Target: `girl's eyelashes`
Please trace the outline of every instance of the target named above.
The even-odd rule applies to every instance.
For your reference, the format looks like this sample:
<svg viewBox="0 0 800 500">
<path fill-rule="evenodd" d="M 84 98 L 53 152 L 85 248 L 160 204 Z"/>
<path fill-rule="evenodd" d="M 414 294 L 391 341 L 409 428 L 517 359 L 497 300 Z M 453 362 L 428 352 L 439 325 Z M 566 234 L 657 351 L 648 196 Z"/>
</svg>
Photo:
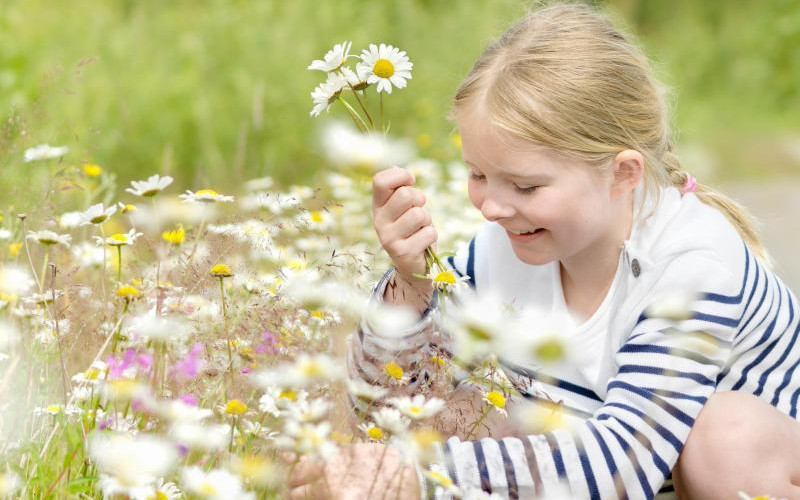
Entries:
<svg viewBox="0 0 800 500">
<path fill-rule="evenodd" d="M 532 194 L 540 186 L 520 187 L 515 185 L 514 187 L 516 191 L 522 194 Z"/>
<path fill-rule="evenodd" d="M 514 186 L 515 191 L 521 194 L 531 194 L 541 186 L 522 187 L 515 185 Z M 470 177 L 474 180 L 480 182 L 484 181 L 487 178 L 483 175 L 472 172 L 470 172 Z"/>
</svg>

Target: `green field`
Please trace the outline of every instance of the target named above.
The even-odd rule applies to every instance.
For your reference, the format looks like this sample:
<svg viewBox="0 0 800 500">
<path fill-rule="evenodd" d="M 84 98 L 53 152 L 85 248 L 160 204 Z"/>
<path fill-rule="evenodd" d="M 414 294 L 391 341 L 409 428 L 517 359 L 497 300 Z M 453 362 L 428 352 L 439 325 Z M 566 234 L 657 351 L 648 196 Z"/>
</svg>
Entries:
<svg viewBox="0 0 800 500">
<path fill-rule="evenodd" d="M 11 194 L 27 181 L 30 168 L 19 161 L 25 148 L 42 143 L 71 146 L 66 162 L 95 162 L 124 182 L 154 172 L 171 173 L 183 187 L 218 186 L 223 189 L 251 176 L 271 175 L 284 184 L 310 182 L 315 172 L 328 167 L 317 148 L 316 133 L 322 120 L 309 118 L 310 92 L 321 78 L 305 68 L 338 41 L 352 40 L 356 54 L 370 42 L 392 43 L 407 51 L 414 65 L 414 77 L 406 90 L 392 96 L 387 108 L 394 134 L 413 138 L 426 135 L 421 155 L 444 160 L 454 153 L 444 146 L 453 127 L 445 118 L 452 92 L 484 45 L 529 4 L 518 0 L 244 1 L 0 0 L 0 113 L 5 120 L 0 143 L 1 188 Z M 675 91 L 675 121 L 690 164 L 686 167 L 709 176 L 708 164 L 717 166 L 713 176 L 724 179 L 799 171 L 800 104 L 800 3 L 792 0 L 738 1 L 615 0 L 604 3 L 642 40 L 660 75 Z"/>
</svg>

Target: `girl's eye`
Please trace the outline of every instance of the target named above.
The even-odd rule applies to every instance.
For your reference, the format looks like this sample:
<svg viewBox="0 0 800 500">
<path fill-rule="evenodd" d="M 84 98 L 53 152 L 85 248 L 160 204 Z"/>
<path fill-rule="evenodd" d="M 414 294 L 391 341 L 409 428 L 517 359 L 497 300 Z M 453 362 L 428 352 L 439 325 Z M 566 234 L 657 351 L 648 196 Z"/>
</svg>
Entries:
<svg viewBox="0 0 800 500">
<path fill-rule="evenodd" d="M 515 185 L 514 187 L 516 191 L 522 194 L 532 194 L 539 186 L 524 187 L 520 187 Z"/>
<path fill-rule="evenodd" d="M 472 179 L 477 181 L 481 181 L 485 179 L 485 176 L 483 175 L 478 174 L 474 173 L 470 173 L 471 180 Z"/>
</svg>

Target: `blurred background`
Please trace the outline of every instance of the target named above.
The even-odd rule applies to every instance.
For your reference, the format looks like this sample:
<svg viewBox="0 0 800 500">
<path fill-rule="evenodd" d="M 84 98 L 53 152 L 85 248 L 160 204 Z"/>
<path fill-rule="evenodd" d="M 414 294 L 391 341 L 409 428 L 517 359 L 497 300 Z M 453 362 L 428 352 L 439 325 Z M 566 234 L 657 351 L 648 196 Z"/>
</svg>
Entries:
<svg viewBox="0 0 800 500">
<path fill-rule="evenodd" d="M 231 189 L 246 179 L 269 175 L 280 185 L 313 184 L 315 174 L 330 168 L 318 146 L 319 127 L 330 115 L 310 119 L 310 92 L 322 79 L 305 68 L 339 41 L 352 40 L 355 54 L 370 43 L 387 42 L 406 50 L 415 67 L 408 88 L 387 100 L 392 135 L 414 139 L 421 155 L 445 163 L 460 155 L 452 143 L 453 125 L 446 120 L 451 94 L 488 41 L 531 4 L 518 0 L 339 0 L 335 1 L 157 0 L 0 0 L 0 184 L 4 205 L 25 199 L 35 164 L 22 164 L 22 151 L 37 144 L 68 145 L 72 149 L 65 161 L 95 163 L 116 175 L 119 186 L 157 172 L 174 176 L 179 187 Z M 797 0 L 610 0 L 598 2 L 639 39 L 654 62 L 658 76 L 674 90 L 674 118 L 685 168 L 705 183 L 719 186 L 748 205 L 764 224 L 763 231 L 784 275 L 796 290 L 800 284 L 800 265 L 796 264 L 800 173 L 800 7 Z"/>
</svg>

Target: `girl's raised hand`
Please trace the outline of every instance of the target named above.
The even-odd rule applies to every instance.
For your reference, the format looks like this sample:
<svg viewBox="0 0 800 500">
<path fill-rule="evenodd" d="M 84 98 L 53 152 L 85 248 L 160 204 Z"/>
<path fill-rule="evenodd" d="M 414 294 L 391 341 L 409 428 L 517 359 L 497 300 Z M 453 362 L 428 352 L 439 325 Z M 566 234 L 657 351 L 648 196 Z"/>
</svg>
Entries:
<svg viewBox="0 0 800 500">
<path fill-rule="evenodd" d="M 437 234 L 428 211 L 423 208 L 426 200 L 422 191 L 414 187 L 415 179 L 411 173 L 401 167 L 393 167 L 377 173 L 373 179 L 373 219 L 375 228 L 382 246 L 391 258 L 398 275 L 419 291 L 427 294 L 431 288 L 430 281 L 414 277 L 426 273 L 425 249 L 436 242 Z"/>
</svg>

